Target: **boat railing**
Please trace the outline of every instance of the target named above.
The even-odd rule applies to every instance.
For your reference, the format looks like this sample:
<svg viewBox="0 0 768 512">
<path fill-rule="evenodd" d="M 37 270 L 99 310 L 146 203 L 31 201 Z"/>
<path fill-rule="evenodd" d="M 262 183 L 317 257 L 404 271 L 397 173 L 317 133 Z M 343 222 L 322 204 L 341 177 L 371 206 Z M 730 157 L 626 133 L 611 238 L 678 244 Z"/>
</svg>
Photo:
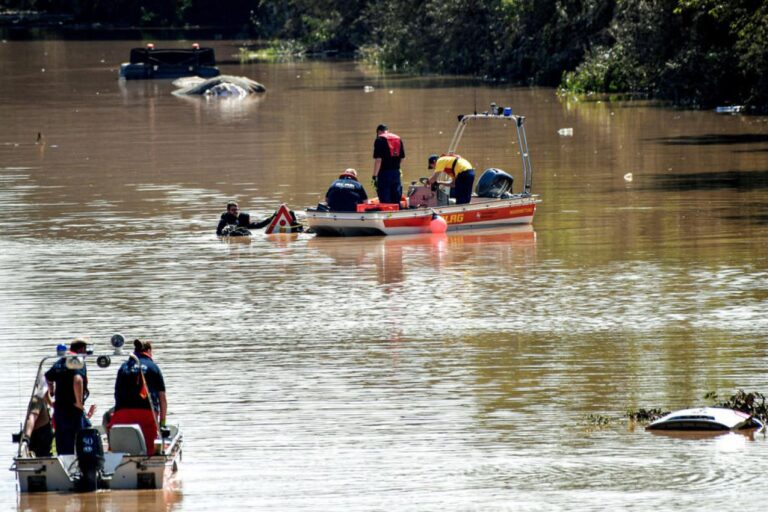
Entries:
<svg viewBox="0 0 768 512">
<path fill-rule="evenodd" d="M 49 393 L 40 389 L 45 383 L 43 368 L 46 363 L 64 358 L 67 368 L 78 369 L 83 367 L 87 359 L 95 359 L 98 367 L 104 369 L 110 366 L 112 357 L 125 357 L 134 361 L 144 376 L 144 370 L 139 359 L 133 352 L 125 353 L 122 349 L 122 343 L 118 347 L 113 340 L 114 351 L 96 353 L 91 350 L 85 353 L 74 353 L 59 349 L 56 354 L 43 357 L 38 365 L 35 381 L 28 403 L 25 416 L 19 434 L 14 434 L 14 442 L 18 442 L 17 457 L 22 459 L 23 455 L 22 442 L 28 420 L 35 406 L 35 397 L 44 398 L 43 393 Z M 154 411 L 154 405 L 150 403 L 157 431 L 162 439 L 172 438 L 171 447 L 177 441 L 173 438 L 178 437 L 178 428 L 175 434 L 168 433 L 166 428 L 162 428 Z M 165 454 L 165 441 L 160 444 L 160 453 Z M 48 403 L 44 403 L 43 407 L 49 407 Z M 148 443 L 154 440 L 144 440 Z"/>
<path fill-rule="evenodd" d="M 531 195 L 532 183 L 533 169 L 529 154 L 527 138 L 524 125 L 525 117 L 512 114 L 510 109 L 506 108 L 496 110 L 495 104 L 491 106 L 492 110 L 488 112 L 463 115 L 459 115 L 459 122 L 448 149 L 448 153 L 456 153 L 460 141 L 469 122 L 475 120 L 494 120 L 513 121 L 516 129 L 518 144 L 522 161 L 523 183 L 523 195 Z"/>
</svg>

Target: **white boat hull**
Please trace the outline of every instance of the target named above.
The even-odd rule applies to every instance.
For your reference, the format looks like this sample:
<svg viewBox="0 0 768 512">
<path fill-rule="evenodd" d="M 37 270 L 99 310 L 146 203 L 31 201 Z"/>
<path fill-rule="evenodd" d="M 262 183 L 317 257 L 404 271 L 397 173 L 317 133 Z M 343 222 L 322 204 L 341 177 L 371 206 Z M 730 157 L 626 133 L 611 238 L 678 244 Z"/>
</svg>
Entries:
<svg viewBox="0 0 768 512">
<path fill-rule="evenodd" d="M 523 225 L 532 224 L 536 206 L 541 201 L 535 196 L 521 196 L 508 199 L 500 199 L 474 198 L 470 204 L 454 205 L 432 208 L 448 223 L 448 230 L 468 229 L 482 227 L 494 227 L 512 225 Z"/>
<path fill-rule="evenodd" d="M 448 230 L 454 230 L 513 225 L 524 225 L 532 223 L 536 207 L 540 200 L 535 196 L 514 196 L 508 199 L 474 198 L 470 204 L 452 205 L 428 208 L 406 209 L 395 211 L 341 212 L 327 212 L 311 210 L 305 211 L 307 225 L 319 236 L 363 236 L 400 235 L 430 233 L 433 214 L 438 214 L 446 221 Z"/>
<path fill-rule="evenodd" d="M 181 436 L 177 434 L 174 438 L 166 442 L 165 454 L 152 456 L 105 452 L 103 474 L 107 477 L 100 481 L 100 488 L 117 489 L 161 489 L 167 485 L 168 481 L 177 470 L 181 459 Z M 11 470 L 16 472 L 19 489 L 21 493 L 40 492 L 75 492 L 75 482 L 79 471 L 76 455 L 62 455 L 57 457 L 15 457 Z"/>
</svg>

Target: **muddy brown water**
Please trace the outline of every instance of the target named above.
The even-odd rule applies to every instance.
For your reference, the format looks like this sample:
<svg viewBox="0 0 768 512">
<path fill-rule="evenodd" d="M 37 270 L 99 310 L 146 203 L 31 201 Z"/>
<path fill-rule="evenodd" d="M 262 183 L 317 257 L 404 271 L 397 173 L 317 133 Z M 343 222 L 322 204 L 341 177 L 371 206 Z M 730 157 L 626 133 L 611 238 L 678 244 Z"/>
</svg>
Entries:
<svg viewBox="0 0 768 512">
<path fill-rule="evenodd" d="M 589 414 L 620 418 L 628 408 L 704 406 L 708 390 L 726 396 L 740 388 L 768 393 L 765 364 L 768 353 L 768 124 L 764 118 L 675 110 L 645 102 L 613 103 L 566 101 L 549 89 L 492 86 L 461 79 L 384 75 L 350 62 L 221 65 L 223 72 L 251 77 L 267 85 L 267 94 L 243 101 L 174 97 L 169 81 L 119 83 L 116 68 L 127 57 L 131 42 L 0 41 L 0 344 L 5 368 L 0 374 L 0 432 L 17 432 L 39 359 L 72 336 L 86 334 L 104 350 L 112 332 L 152 339 L 167 381 L 171 420 L 182 424 L 186 444 L 181 474 L 170 491 L 18 496 L 12 472 L 0 473 L 0 505 L 9 510 L 648 510 L 720 510 L 761 506 L 768 496 L 763 483 L 768 464 L 768 441 L 763 433 L 690 439 L 653 435 L 622 420 L 598 429 L 583 422 Z M 308 235 L 269 237 L 258 234 L 249 242 L 224 243 L 212 234 L 225 202 L 232 197 L 256 216 L 266 215 L 284 201 L 297 210 L 315 204 L 341 169 L 355 166 L 368 182 L 375 125 L 384 121 L 406 141 L 405 180 L 423 177 L 427 155 L 447 149 L 458 115 L 482 108 L 493 100 L 526 117 L 534 174 L 533 188 L 542 198 L 532 229 L 502 229 L 397 238 L 318 239 Z M 497 166 L 514 172 L 519 188 L 518 158 L 504 125 L 469 131 L 460 151 L 479 169 Z M 103 410 L 110 405 L 115 367 L 102 371 L 90 365 L 92 399 Z M 214 42 L 220 61 L 236 52 L 236 42 Z M 0 443 L 0 459 L 10 466 L 15 445 Z M 570 126 L 573 136 L 557 135 Z"/>
</svg>

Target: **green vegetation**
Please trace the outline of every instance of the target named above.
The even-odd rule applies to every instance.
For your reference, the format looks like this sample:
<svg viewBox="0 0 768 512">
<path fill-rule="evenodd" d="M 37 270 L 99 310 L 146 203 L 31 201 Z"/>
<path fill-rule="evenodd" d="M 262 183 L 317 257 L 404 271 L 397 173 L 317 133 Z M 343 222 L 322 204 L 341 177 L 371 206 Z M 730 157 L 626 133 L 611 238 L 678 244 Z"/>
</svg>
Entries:
<svg viewBox="0 0 768 512">
<path fill-rule="evenodd" d="M 252 50 L 247 48 L 239 48 L 239 59 L 243 62 L 247 62 L 257 60 L 271 62 L 278 62 L 294 60 L 303 58 L 306 54 L 306 47 L 301 43 L 295 40 L 285 40 L 275 39 L 270 41 L 265 48 Z"/>
<path fill-rule="evenodd" d="M 177 27 L 192 26 L 222 27 L 263 40 L 280 40 L 255 58 L 277 59 L 284 55 L 324 52 L 356 53 L 358 57 L 385 68 L 424 73 L 466 74 L 525 84 L 559 86 L 572 93 L 639 93 L 695 107 L 708 107 L 721 104 L 747 104 L 764 109 L 768 104 L 768 4 L 762 0 L 383 0 L 235 0 L 220 3 L 212 0 L 117 0 L 111 3 L 94 0 L 6 0 L 6 8 L 72 15 L 77 23 L 101 22 L 123 25 Z"/>
<path fill-rule="evenodd" d="M 768 103 L 768 4 L 752 0 L 734 0 L 727 2 L 712 0 L 650 0 L 646 1 L 618 1 L 613 19 L 607 28 L 608 42 L 590 48 L 576 69 L 565 73 L 562 86 L 571 92 L 604 92 L 635 91 L 693 106 L 710 106 L 720 103 L 745 103 L 764 106 Z"/>
<path fill-rule="evenodd" d="M 632 421 L 640 423 L 650 423 L 668 414 L 671 411 L 665 411 L 659 408 L 644 409 L 640 408 L 641 409 L 627 411 L 627 417 Z"/>
<path fill-rule="evenodd" d="M 724 400 L 718 401 L 717 395 L 713 392 L 708 393 L 705 397 L 715 401 L 715 406 L 738 410 L 750 414 L 764 423 L 768 424 L 768 407 L 766 404 L 766 397 L 762 394 L 758 392 L 746 392 L 740 389 L 738 392 Z"/>
</svg>

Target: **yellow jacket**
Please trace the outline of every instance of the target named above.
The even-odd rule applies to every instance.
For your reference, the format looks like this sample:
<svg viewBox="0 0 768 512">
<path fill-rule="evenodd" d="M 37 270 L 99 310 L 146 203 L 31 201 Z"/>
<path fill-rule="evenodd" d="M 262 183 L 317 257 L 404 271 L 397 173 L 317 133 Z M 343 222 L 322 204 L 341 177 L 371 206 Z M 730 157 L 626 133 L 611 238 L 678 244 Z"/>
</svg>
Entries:
<svg viewBox="0 0 768 512">
<path fill-rule="evenodd" d="M 438 159 L 435 165 L 435 173 L 443 172 L 455 178 L 460 173 L 473 169 L 472 164 L 467 160 L 458 155 L 449 156 L 443 156 Z"/>
</svg>

